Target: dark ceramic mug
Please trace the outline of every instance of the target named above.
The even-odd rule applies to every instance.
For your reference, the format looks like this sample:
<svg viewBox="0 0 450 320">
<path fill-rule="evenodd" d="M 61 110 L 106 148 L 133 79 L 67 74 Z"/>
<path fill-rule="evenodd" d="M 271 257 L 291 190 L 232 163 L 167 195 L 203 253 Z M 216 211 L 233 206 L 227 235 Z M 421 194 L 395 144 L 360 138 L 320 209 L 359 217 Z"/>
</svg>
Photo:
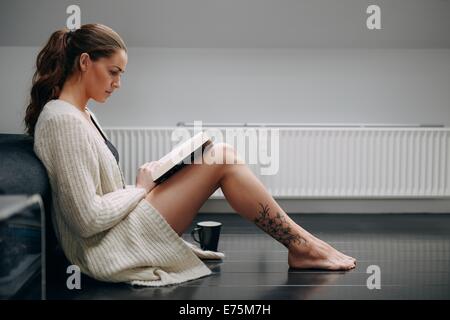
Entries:
<svg viewBox="0 0 450 320">
<path fill-rule="evenodd" d="M 202 221 L 197 223 L 196 227 L 192 230 L 191 235 L 194 240 L 200 244 L 201 249 L 213 251 L 217 251 L 222 223 L 214 221 Z M 196 238 L 196 234 L 198 234 L 198 239 Z"/>
</svg>

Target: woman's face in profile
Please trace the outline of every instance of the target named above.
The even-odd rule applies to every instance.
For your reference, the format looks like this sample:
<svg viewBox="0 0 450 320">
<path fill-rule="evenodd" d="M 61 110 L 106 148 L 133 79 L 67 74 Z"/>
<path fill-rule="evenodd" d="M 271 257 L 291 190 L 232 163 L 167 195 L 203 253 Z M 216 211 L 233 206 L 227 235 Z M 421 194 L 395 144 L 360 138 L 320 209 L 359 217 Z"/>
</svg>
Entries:
<svg viewBox="0 0 450 320">
<path fill-rule="evenodd" d="M 121 75 L 125 70 L 127 62 L 127 54 L 123 49 L 119 49 L 111 57 L 104 57 L 92 62 L 87 70 L 85 74 L 86 88 L 88 96 L 98 102 L 105 102 L 110 95 L 121 86 Z"/>
</svg>

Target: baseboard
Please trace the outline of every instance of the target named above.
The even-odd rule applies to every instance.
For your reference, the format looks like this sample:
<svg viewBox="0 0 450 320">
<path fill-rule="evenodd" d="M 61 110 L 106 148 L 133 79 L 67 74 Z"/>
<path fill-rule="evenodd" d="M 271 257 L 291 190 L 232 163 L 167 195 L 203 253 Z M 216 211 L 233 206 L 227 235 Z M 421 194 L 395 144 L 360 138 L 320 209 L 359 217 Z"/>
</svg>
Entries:
<svg viewBox="0 0 450 320">
<path fill-rule="evenodd" d="M 288 213 L 337 213 L 335 214 L 344 213 L 369 213 L 437 213 L 450 214 L 450 199 L 412 199 L 408 200 L 402 199 L 384 199 L 370 200 L 364 199 L 360 200 L 354 199 L 350 200 L 322 199 L 276 199 L 279 205 Z M 234 213 L 234 211 L 225 199 L 209 199 L 201 208 L 199 213 Z"/>
</svg>

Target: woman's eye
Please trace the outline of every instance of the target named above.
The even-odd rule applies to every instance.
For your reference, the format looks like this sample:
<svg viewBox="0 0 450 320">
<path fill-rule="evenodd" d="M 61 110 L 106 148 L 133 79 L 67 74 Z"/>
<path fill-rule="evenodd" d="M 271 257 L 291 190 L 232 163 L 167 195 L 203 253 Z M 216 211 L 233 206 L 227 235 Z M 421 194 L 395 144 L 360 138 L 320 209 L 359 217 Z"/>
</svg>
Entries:
<svg viewBox="0 0 450 320">
<path fill-rule="evenodd" d="M 115 76 L 119 73 L 116 71 L 110 71 L 110 74 L 113 76 Z"/>
</svg>

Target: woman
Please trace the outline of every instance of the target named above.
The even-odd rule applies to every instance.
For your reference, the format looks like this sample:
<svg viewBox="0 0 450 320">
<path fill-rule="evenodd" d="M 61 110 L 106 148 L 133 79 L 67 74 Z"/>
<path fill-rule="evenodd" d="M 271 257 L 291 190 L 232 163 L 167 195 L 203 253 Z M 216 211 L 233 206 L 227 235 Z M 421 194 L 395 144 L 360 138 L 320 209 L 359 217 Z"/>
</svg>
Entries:
<svg viewBox="0 0 450 320">
<path fill-rule="evenodd" d="M 117 151 L 104 134 L 90 110 L 86 107 L 90 99 L 103 103 L 121 84 L 121 75 L 127 66 L 127 49 L 119 35 L 104 25 L 88 24 L 75 31 L 62 30 L 54 32 L 37 58 L 37 69 L 33 78 L 30 103 L 27 108 L 25 119 L 28 134 L 34 136 L 34 150 L 47 169 L 52 190 L 52 217 L 57 237 L 68 259 L 85 273 L 99 280 L 156 286 L 179 283 L 207 275 L 212 273 L 199 258 L 220 259 L 222 254 L 198 249 L 186 242 L 180 237 L 191 224 L 199 209 L 215 190 L 220 187 L 233 209 L 245 218 L 255 222 L 262 229 L 288 248 L 288 265 L 293 268 L 315 268 L 333 270 L 348 270 L 355 267 L 355 260 L 316 238 L 291 220 L 237 154 L 234 148 L 227 144 L 215 144 L 203 154 L 203 164 L 191 164 L 157 187 L 151 179 L 151 171 L 159 164 L 155 161 L 144 164 L 138 170 L 135 186 L 126 187 L 119 167 Z M 212 162 L 210 157 L 218 154 L 225 157 L 236 164 L 221 164 Z"/>
</svg>

